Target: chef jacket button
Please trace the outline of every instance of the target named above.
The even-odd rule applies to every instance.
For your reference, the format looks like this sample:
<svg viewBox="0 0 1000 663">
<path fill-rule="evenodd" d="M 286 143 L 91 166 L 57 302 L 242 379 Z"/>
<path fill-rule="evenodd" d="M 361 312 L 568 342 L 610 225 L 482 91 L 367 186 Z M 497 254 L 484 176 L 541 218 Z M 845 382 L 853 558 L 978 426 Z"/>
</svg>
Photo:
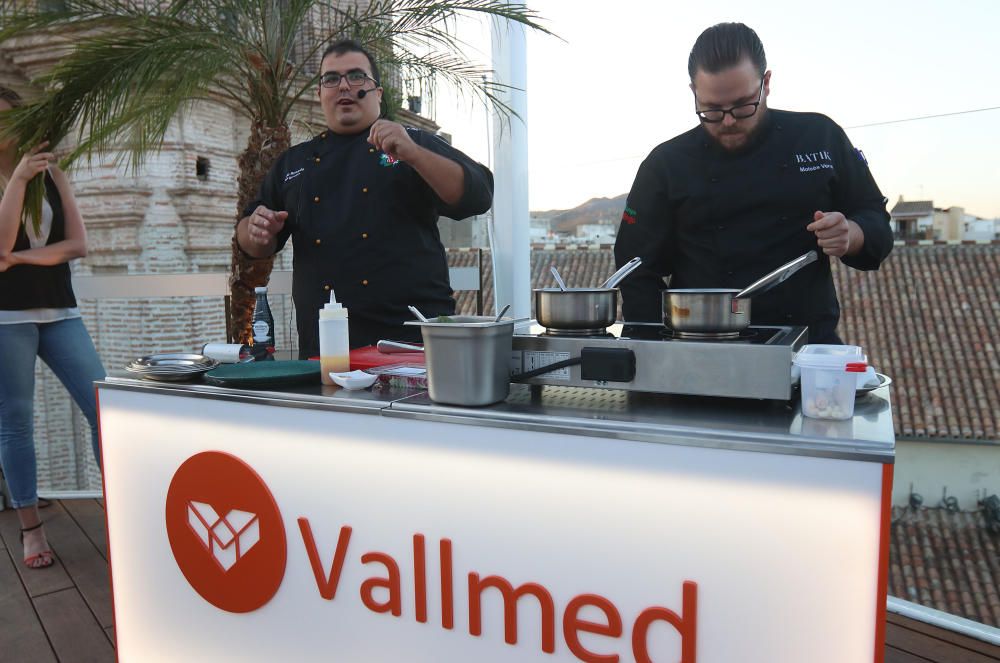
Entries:
<svg viewBox="0 0 1000 663">
<path fill-rule="evenodd" d="M 788 168 L 788 164 L 786 162 L 785 164 L 781 164 L 780 168 L 783 170 Z"/>
<path fill-rule="evenodd" d="M 316 238 L 315 243 L 317 246 L 321 245 L 321 239 L 317 239 Z"/>
<path fill-rule="evenodd" d="M 314 161 L 316 162 L 314 163 L 320 163 L 320 161 L 321 161 L 319 157 L 315 157 Z"/>
<path fill-rule="evenodd" d="M 366 286 L 370 283 L 369 282 L 366 278 L 361 281 L 361 285 Z"/>
<path fill-rule="evenodd" d="M 719 225 L 718 227 L 717 225 L 717 230 L 721 231 L 725 230 L 725 226 L 723 225 Z"/>
<path fill-rule="evenodd" d="M 713 183 L 717 183 L 719 182 L 719 178 L 714 176 L 710 178 L 710 181 Z"/>
<path fill-rule="evenodd" d="M 777 130 L 781 130 L 783 129 L 782 125 L 778 124 L 777 126 L 776 124 L 776 128 Z"/>
<path fill-rule="evenodd" d="M 325 139 L 327 137 L 327 133 L 325 132 L 324 131 L 321 135 L 321 138 Z"/>
<path fill-rule="evenodd" d="M 783 222 L 788 220 L 788 217 L 786 216 L 781 216 L 780 219 Z"/>
<path fill-rule="evenodd" d="M 325 291 L 329 291 L 331 288 L 331 286 L 329 285 L 324 285 L 323 288 Z"/>
<path fill-rule="evenodd" d="M 368 188 L 367 187 L 363 187 L 362 190 L 363 193 L 367 193 L 368 192 Z"/>
<path fill-rule="evenodd" d="M 788 320 L 792 320 L 793 316 L 792 314 L 786 314 L 786 319 Z"/>
<path fill-rule="evenodd" d="M 363 232 L 361 235 L 362 240 L 363 239 L 367 239 L 368 238 L 368 234 L 367 232 Z"/>
<path fill-rule="evenodd" d="M 314 203 L 319 203 L 320 199 L 317 195 L 313 200 L 314 200 Z"/>
<path fill-rule="evenodd" d="M 727 271 L 727 276 L 733 276 L 734 274 L 734 272 L 732 271 Z"/>
<path fill-rule="evenodd" d="M 375 149 L 374 148 L 370 148 L 369 151 L 369 153 L 374 153 L 375 151 Z"/>
</svg>

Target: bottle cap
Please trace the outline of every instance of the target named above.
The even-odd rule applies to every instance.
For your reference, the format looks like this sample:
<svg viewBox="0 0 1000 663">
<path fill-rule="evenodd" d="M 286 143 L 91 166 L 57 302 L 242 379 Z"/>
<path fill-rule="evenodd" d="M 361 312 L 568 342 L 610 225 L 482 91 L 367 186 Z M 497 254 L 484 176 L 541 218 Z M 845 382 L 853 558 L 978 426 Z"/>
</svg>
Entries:
<svg viewBox="0 0 1000 663">
<path fill-rule="evenodd" d="M 330 301 L 324 305 L 320 312 L 320 319 L 346 319 L 348 315 L 347 309 L 343 307 L 343 305 L 336 300 L 335 292 L 332 288 L 330 291 Z"/>
<path fill-rule="evenodd" d="M 255 293 L 258 294 L 266 294 L 267 292 L 267 287 L 265 286 L 258 286 L 260 287 L 255 287 Z"/>
</svg>

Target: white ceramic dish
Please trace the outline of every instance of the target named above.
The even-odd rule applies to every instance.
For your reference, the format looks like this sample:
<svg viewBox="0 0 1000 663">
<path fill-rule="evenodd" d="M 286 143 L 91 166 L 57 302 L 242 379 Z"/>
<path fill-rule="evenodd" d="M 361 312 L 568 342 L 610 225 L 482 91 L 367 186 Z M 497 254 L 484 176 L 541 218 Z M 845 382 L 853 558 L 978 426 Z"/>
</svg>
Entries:
<svg viewBox="0 0 1000 663">
<path fill-rule="evenodd" d="M 361 370 L 358 370 L 345 373 L 336 373 L 332 372 L 329 374 L 334 383 L 348 390 L 359 390 L 366 389 L 372 386 L 379 377 Z"/>
</svg>

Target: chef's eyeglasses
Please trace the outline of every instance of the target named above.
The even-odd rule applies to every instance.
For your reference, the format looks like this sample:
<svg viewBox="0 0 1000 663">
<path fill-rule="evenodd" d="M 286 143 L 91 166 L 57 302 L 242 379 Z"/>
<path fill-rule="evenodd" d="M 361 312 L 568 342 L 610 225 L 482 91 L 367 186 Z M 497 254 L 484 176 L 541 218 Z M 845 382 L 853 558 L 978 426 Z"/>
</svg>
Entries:
<svg viewBox="0 0 1000 663">
<path fill-rule="evenodd" d="M 359 69 L 355 69 L 344 74 L 334 71 L 324 73 L 320 78 L 320 83 L 323 87 L 330 88 L 338 87 L 345 77 L 351 87 L 363 86 L 368 79 L 378 85 L 377 81 L 369 76 L 363 71 Z"/>
<path fill-rule="evenodd" d="M 762 78 L 761 87 L 759 92 L 757 101 L 749 103 L 737 105 L 727 109 L 718 109 L 696 110 L 696 114 L 704 121 L 710 123 L 720 123 L 725 119 L 725 115 L 730 114 L 735 120 L 749 118 L 756 113 L 762 100 L 762 95 L 764 84 L 764 78 Z"/>
</svg>

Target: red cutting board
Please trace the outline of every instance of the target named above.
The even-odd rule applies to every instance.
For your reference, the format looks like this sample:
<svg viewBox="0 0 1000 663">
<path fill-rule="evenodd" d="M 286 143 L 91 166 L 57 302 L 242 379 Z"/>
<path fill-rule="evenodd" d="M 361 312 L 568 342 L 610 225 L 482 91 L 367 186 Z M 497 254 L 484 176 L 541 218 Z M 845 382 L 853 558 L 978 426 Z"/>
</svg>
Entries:
<svg viewBox="0 0 1000 663">
<path fill-rule="evenodd" d="M 403 363 L 425 365 L 424 353 L 418 352 L 408 352 L 389 354 L 380 353 L 375 346 L 364 346 L 350 351 L 350 366 L 352 370 L 360 370 L 383 365 Z"/>
</svg>

